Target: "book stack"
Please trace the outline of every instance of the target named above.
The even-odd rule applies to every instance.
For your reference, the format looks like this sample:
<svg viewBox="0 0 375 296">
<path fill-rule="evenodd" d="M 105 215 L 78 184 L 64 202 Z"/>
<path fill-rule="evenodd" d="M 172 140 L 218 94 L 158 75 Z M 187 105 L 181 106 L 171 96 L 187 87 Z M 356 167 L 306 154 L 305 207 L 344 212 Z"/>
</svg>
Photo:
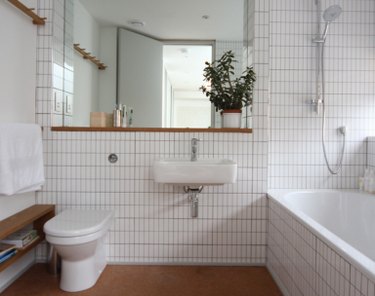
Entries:
<svg viewBox="0 0 375 296">
<path fill-rule="evenodd" d="M 26 247 L 39 238 L 38 234 L 36 230 L 34 229 L 23 229 L 13 233 L 7 237 L 1 240 L 0 243 L 3 243 L 13 245 L 17 247 L 15 248 L 21 249 Z"/>
<path fill-rule="evenodd" d="M 7 260 L 11 257 L 16 254 L 17 250 L 16 246 L 11 244 L 0 243 L 0 263 L 1 263 Z"/>
</svg>

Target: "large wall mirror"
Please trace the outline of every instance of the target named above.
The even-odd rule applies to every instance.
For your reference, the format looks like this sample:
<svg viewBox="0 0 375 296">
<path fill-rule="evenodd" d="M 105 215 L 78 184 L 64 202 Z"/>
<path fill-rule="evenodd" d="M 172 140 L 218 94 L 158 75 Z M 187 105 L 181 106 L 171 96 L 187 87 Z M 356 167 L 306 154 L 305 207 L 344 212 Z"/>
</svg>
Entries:
<svg viewBox="0 0 375 296">
<path fill-rule="evenodd" d="M 244 56 L 247 52 L 243 45 L 243 30 L 244 0 L 194 0 L 190 1 L 174 0 L 121 0 L 77 0 L 67 2 L 65 13 L 65 42 L 67 47 L 76 44 L 107 65 L 103 71 L 76 51 L 72 52 L 71 61 L 72 75 L 71 95 L 65 96 L 62 111 L 62 119 L 56 125 L 75 126 L 90 126 L 90 112 L 105 112 L 109 117 L 116 105 L 121 104 L 129 115 L 127 124 L 136 127 L 220 127 L 220 118 L 199 88 L 204 83 L 203 74 L 204 62 L 219 58 L 225 51 L 232 50 L 238 62 L 235 72 L 240 75 L 244 67 Z M 250 127 L 246 120 L 242 127 Z"/>
</svg>

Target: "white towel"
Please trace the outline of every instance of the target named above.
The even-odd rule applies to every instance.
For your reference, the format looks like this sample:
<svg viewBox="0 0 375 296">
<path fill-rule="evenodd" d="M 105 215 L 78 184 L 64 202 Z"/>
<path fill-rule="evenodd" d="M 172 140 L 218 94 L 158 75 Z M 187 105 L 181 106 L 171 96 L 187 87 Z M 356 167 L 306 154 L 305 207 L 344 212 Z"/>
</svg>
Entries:
<svg viewBox="0 0 375 296">
<path fill-rule="evenodd" d="M 11 123 L 2 123 L 0 126 L 0 194 L 5 195 L 11 195 L 39 190 L 44 183 L 43 151 L 41 133 L 41 127 L 35 124 Z"/>
</svg>

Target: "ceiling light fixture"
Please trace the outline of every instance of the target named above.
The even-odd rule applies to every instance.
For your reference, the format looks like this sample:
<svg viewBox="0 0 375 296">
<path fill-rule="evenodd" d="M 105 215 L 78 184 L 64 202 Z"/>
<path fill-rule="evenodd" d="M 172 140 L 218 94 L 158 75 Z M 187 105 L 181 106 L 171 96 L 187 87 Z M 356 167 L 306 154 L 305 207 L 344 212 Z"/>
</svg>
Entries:
<svg viewBox="0 0 375 296">
<path fill-rule="evenodd" d="M 145 22 L 137 19 L 132 20 L 128 21 L 128 25 L 129 24 L 134 27 L 139 27 L 137 28 L 143 27 L 145 26 Z"/>
</svg>

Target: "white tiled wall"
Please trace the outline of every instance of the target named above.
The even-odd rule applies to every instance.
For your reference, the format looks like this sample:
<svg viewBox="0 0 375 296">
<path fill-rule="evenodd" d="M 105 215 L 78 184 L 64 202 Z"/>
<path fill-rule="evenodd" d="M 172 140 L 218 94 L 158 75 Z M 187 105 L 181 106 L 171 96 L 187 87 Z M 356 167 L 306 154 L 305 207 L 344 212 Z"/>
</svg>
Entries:
<svg viewBox="0 0 375 296">
<path fill-rule="evenodd" d="M 267 86 L 268 72 L 265 63 L 255 64 L 260 87 L 256 90 L 253 123 L 255 129 L 253 134 L 214 133 L 175 133 L 165 132 L 145 133 L 55 132 L 50 131 L 51 122 L 49 113 L 52 107 L 51 76 L 46 84 L 39 86 L 39 91 L 37 117 L 38 123 L 45 127 L 43 132 L 46 175 L 47 180 L 42 192 L 37 193 L 37 203 L 56 203 L 58 212 L 66 208 L 101 208 L 112 209 L 115 213 L 115 219 L 110 231 L 107 245 L 109 262 L 121 263 L 132 262 L 136 263 L 239 264 L 264 264 L 266 253 L 266 209 L 267 159 L 268 142 L 267 135 L 267 111 L 268 93 Z M 189 157 L 191 137 L 201 138 L 199 154 L 200 158 L 224 157 L 236 160 L 239 164 L 237 184 L 205 188 L 200 196 L 199 219 L 190 218 L 190 207 L 187 196 L 180 187 L 154 184 L 151 174 L 151 165 L 155 159 L 171 157 Z M 268 51 L 263 38 L 258 33 L 253 33 L 252 53 L 256 56 Z M 40 44 L 44 44 L 53 37 L 58 46 L 62 41 L 42 29 L 38 37 Z M 55 1 L 43 0 L 42 4 L 57 18 L 61 15 L 52 11 L 62 7 L 54 5 Z M 119 157 L 118 163 L 110 164 L 107 159 L 110 153 L 116 153 Z M 41 260 L 45 255 L 45 248 L 40 248 L 38 254 Z M 45 44 L 46 49 L 52 50 L 52 42 Z M 42 55 L 41 58 L 52 62 L 51 57 Z M 262 3 L 267 1 L 256 1 Z"/>
<path fill-rule="evenodd" d="M 329 246 L 302 224 L 288 211 L 271 199 L 269 201 L 269 219 L 268 238 L 267 267 L 271 271 L 274 278 L 282 289 L 285 296 L 293 295 L 320 296 L 324 295 L 341 296 L 351 295 L 366 296 L 371 296 L 375 295 L 374 282 L 361 272 L 344 257 Z"/>
<path fill-rule="evenodd" d="M 375 137 L 368 137 L 367 140 L 367 166 L 375 169 Z"/>
<path fill-rule="evenodd" d="M 270 149 L 269 188 L 357 188 L 357 180 L 363 173 L 366 160 L 365 153 L 366 149 L 365 137 L 375 134 L 375 37 L 375 0 L 325 0 L 320 2 L 322 11 L 332 4 L 339 4 L 344 12 L 330 25 L 326 43 L 326 97 L 327 111 L 326 138 L 329 162 L 334 166 L 338 158 L 338 153 L 341 148 L 342 138 L 335 129 L 344 124 L 347 128 L 347 140 L 343 171 L 336 177 L 330 176 L 324 161 L 321 144 L 321 116 L 315 113 L 310 103 L 315 96 L 316 62 L 316 45 L 311 41 L 317 33 L 317 7 L 314 0 L 291 0 L 285 1 L 271 0 L 270 15 L 270 125 Z M 318 12 L 322 25 L 321 32 L 324 26 L 321 16 L 323 12 Z"/>
<path fill-rule="evenodd" d="M 58 211 L 67 208 L 102 208 L 114 210 L 116 218 L 111 228 L 108 242 L 109 260 L 115 262 L 222 263 L 264 263 L 266 238 L 266 205 L 264 196 L 256 191 L 258 181 L 251 182 L 252 152 L 252 136 L 247 134 L 175 133 L 54 133 L 46 132 L 46 168 L 47 182 L 42 193 L 38 194 L 38 203 L 56 203 Z M 200 195 L 199 218 L 193 220 L 190 216 L 190 204 L 182 188 L 157 184 L 152 180 L 151 167 L 154 160 L 162 158 L 190 158 L 190 141 L 192 137 L 200 137 L 199 158 L 231 158 L 239 163 L 237 184 L 214 187 L 205 187 Z M 110 153 L 116 153 L 120 160 L 115 164 L 109 163 L 107 159 Z"/>
</svg>

